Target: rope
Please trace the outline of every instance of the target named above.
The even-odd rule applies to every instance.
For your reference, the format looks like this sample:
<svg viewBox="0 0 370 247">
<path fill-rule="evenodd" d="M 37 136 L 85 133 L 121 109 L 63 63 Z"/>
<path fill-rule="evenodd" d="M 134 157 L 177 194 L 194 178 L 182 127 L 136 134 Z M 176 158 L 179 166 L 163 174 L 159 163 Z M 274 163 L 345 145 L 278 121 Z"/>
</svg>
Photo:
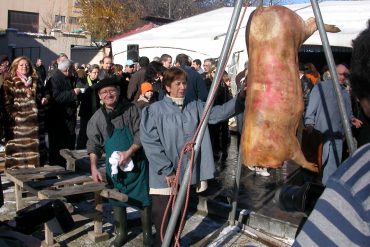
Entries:
<svg viewBox="0 0 370 247">
<path fill-rule="evenodd" d="M 222 76 L 216 83 L 215 88 L 211 97 L 211 103 L 204 110 L 198 126 L 191 140 L 185 144 L 180 154 L 179 160 L 177 166 L 175 181 L 171 185 L 171 191 L 169 200 L 166 207 L 162 221 L 160 232 L 162 243 L 164 238 L 163 232 L 165 223 L 168 215 L 168 211 L 171 206 L 173 211 L 177 196 L 177 189 L 179 185 L 179 179 L 180 177 L 183 158 L 186 153 L 190 153 L 189 165 L 190 165 L 189 183 L 187 185 L 187 189 L 185 202 L 183 211 L 178 231 L 175 236 L 175 240 L 174 247 L 180 247 L 180 241 L 181 233 L 184 227 L 185 223 L 185 219 L 188 206 L 193 167 L 194 163 L 195 152 L 194 148 L 196 139 L 208 113 L 212 106 L 215 99 L 215 96 L 221 81 Z M 239 31 L 247 9 L 248 5 L 246 4 L 240 20 L 236 31 L 234 34 L 232 43 L 227 55 L 227 59 L 229 57 Z M 226 66 L 226 62 L 220 69 L 224 71 Z"/>
</svg>

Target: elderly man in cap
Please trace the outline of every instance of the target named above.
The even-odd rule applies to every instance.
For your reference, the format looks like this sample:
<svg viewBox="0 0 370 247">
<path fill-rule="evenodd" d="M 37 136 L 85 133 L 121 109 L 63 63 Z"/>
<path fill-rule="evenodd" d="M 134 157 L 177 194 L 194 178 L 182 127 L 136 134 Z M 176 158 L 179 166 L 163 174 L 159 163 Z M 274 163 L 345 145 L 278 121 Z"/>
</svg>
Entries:
<svg viewBox="0 0 370 247">
<path fill-rule="evenodd" d="M 148 177 L 148 164 L 142 148 L 139 136 L 140 117 L 139 110 L 134 104 L 119 100 L 119 88 L 118 81 L 114 79 L 104 79 L 94 86 L 103 105 L 91 118 L 88 123 L 87 134 L 88 137 L 87 148 L 90 158 L 92 179 L 96 182 L 103 182 L 103 177 L 97 167 L 97 160 L 105 151 L 106 159 L 106 179 L 108 183 L 122 193 L 128 195 L 128 202 L 122 202 L 114 200 L 110 200 L 114 211 L 114 221 L 116 237 L 112 243 L 112 246 L 121 246 L 128 241 L 127 218 L 126 206 L 137 207 L 141 212 L 141 218 L 143 230 L 143 246 L 151 246 L 152 229 L 150 217 L 151 213 L 151 201 L 149 196 Z"/>
</svg>

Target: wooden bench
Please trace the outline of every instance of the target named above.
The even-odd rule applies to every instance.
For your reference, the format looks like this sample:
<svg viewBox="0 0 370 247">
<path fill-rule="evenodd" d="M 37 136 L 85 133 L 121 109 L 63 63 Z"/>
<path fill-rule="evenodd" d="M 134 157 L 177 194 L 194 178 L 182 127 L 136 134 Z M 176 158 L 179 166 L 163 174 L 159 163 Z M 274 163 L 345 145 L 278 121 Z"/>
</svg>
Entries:
<svg viewBox="0 0 370 247">
<path fill-rule="evenodd" d="M 75 171 L 75 164 L 76 160 L 81 159 L 87 157 L 89 157 L 87 153 L 87 150 L 77 150 L 61 149 L 59 152 L 62 157 L 66 160 L 66 169 L 69 170 Z"/>
<path fill-rule="evenodd" d="M 24 207 L 24 203 L 22 199 L 22 190 L 26 190 L 40 199 L 59 199 L 67 196 L 95 192 L 95 208 L 96 212 L 94 216 L 94 230 L 88 233 L 90 239 L 95 242 L 106 241 L 109 237 L 107 233 L 103 233 L 102 228 L 102 216 L 103 210 L 102 201 L 102 197 L 110 198 L 122 201 L 126 201 L 128 200 L 127 196 L 115 190 L 107 189 L 105 183 L 95 183 L 90 176 L 82 174 L 77 174 L 72 171 L 66 170 L 62 167 L 56 166 L 49 166 L 45 167 L 31 168 L 9 169 L 5 170 L 6 175 L 15 185 L 15 191 L 16 207 L 18 211 Z M 53 238 L 53 233 L 45 223 L 45 241 L 43 241 L 43 246 L 55 246 Z"/>
</svg>

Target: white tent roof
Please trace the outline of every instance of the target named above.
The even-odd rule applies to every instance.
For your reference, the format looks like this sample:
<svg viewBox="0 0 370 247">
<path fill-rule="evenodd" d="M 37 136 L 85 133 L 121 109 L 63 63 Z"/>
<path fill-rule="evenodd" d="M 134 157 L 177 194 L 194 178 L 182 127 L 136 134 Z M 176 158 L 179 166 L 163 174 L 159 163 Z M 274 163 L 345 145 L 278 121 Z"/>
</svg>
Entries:
<svg viewBox="0 0 370 247">
<path fill-rule="evenodd" d="M 233 10 L 233 7 L 225 7 L 181 20 L 146 31 L 113 41 L 112 48 L 115 63 L 125 64 L 128 44 L 139 44 L 139 56 L 146 56 L 152 59 L 156 56 L 160 56 L 165 53 L 175 56 L 180 53 L 184 53 L 193 58 L 203 59 L 211 57 L 215 58 L 220 56 L 222 48 Z M 333 46 L 351 47 L 351 41 L 358 35 L 360 31 L 366 28 L 367 19 L 370 19 L 370 0 L 365 1 L 326 1 L 319 4 L 324 22 L 328 24 L 334 24 L 339 27 L 342 31 L 336 34 L 328 33 L 329 43 Z M 247 58 L 245 50 L 245 29 L 250 13 L 256 8 L 252 7 L 248 7 L 240 30 L 231 54 L 235 57 L 233 63 L 238 63 L 239 58 L 234 56 L 240 54 L 241 65 Z M 314 16 L 311 5 L 308 3 L 303 4 L 284 5 L 293 10 L 304 19 Z M 319 34 L 320 33 L 317 32 L 304 43 L 314 45 L 322 45 Z"/>
</svg>

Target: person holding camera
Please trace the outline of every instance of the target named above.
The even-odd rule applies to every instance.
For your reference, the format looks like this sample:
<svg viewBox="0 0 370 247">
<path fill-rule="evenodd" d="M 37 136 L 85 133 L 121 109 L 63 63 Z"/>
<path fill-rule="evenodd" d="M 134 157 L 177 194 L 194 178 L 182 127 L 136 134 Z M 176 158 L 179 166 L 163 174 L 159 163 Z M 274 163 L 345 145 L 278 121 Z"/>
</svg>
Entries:
<svg viewBox="0 0 370 247">
<path fill-rule="evenodd" d="M 322 183 L 325 185 L 329 177 L 339 166 L 342 160 L 342 155 L 344 132 L 344 128 L 341 120 L 341 116 L 338 105 L 333 83 L 330 79 L 319 83 L 314 86 L 310 94 L 308 103 L 304 119 L 304 123 L 308 130 L 312 130 L 314 128 L 323 134 L 323 142 L 322 163 L 323 167 L 322 172 Z M 354 117 L 352 112 L 350 96 L 345 87 L 346 77 L 345 75 L 349 73 L 345 65 L 339 63 L 336 67 L 339 83 L 341 86 L 341 90 L 349 120 L 357 129 L 361 126 L 362 122 Z"/>
</svg>

